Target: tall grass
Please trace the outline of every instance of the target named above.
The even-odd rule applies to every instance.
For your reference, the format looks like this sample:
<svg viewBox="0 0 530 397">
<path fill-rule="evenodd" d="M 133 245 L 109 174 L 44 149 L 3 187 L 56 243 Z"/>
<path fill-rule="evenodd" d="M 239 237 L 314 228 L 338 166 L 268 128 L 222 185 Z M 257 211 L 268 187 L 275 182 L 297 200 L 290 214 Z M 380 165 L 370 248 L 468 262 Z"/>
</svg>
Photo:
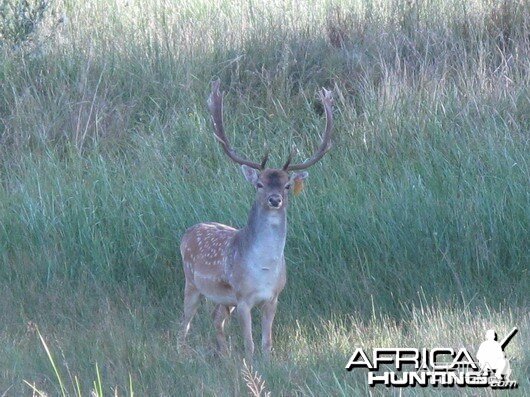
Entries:
<svg viewBox="0 0 530 397">
<path fill-rule="evenodd" d="M 202 309 L 193 324 L 192 357 L 182 356 L 176 345 L 183 285 L 178 243 L 184 229 L 198 221 L 211 220 L 243 226 L 253 193 L 235 166 L 228 161 L 212 137 L 205 101 L 212 77 L 220 76 L 225 94 L 225 123 L 233 143 L 244 154 L 258 159 L 266 142 L 272 150 L 271 164 L 280 164 L 295 143 L 298 161 L 312 154 L 324 122 L 315 92 L 321 85 L 335 90 L 335 148 L 311 171 L 306 191 L 291 201 L 287 249 L 288 285 L 281 297 L 275 328 L 276 357 L 269 366 L 259 362 L 255 368 L 273 395 L 364 395 L 368 393 L 363 375 L 342 370 L 355 346 L 468 347 L 473 352 L 488 327 L 503 332 L 516 325 L 522 330 L 508 349 L 520 393 L 528 386 L 529 353 L 524 336 L 529 324 L 530 200 L 529 179 L 530 75 L 530 7 L 526 1 L 337 1 L 329 2 L 199 1 L 169 2 L 59 0 L 51 3 L 30 44 L 0 47 L 0 266 L 0 395 L 24 395 L 40 389 L 55 393 L 94 389 L 94 367 L 106 394 L 126 394 L 133 384 L 137 395 L 213 394 L 242 395 L 248 394 L 239 356 L 241 349 L 237 321 L 231 327 L 232 358 L 213 360 L 211 317 Z M 55 358 L 58 371 L 74 380 L 60 385 L 34 328 L 36 323 Z"/>
</svg>

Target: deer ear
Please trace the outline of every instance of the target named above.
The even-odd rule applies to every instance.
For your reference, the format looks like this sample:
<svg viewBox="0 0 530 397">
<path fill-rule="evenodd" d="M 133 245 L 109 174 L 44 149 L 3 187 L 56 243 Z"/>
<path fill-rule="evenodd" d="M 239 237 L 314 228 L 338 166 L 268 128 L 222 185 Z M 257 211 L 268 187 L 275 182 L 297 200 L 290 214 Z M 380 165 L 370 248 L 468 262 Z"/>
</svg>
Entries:
<svg viewBox="0 0 530 397">
<path fill-rule="evenodd" d="M 294 183 L 294 187 L 293 192 L 295 196 L 299 195 L 300 193 L 303 189 L 304 188 L 303 181 L 305 179 L 309 176 L 308 172 L 304 171 L 300 172 L 297 172 L 292 174 L 290 178 L 291 183 Z"/>
<path fill-rule="evenodd" d="M 241 167 L 243 174 L 245 177 L 245 179 L 254 185 L 257 183 L 258 179 L 258 171 L 255 169 L 243 164 Z"/>
<path fill-rule="evenodd" d="M 300 182 L 307 178 L 309 175 L 310 174 L 306 171 L 301 171 L 303 172 L 297 172 L 293 173 L 290 177 L 290 181 L 293 182 Z"/>
</svg>

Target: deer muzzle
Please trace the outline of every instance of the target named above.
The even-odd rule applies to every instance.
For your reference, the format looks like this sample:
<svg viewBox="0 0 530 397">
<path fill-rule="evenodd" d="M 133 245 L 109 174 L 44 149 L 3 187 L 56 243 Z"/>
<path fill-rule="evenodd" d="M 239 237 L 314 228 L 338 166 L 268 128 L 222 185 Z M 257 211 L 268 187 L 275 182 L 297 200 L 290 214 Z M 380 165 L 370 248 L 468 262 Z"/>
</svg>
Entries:
<svg viewBox="0 0 530 397">
<path fill-rule="evenodd" d="M 282 196 L 279 194 L 273 194 L 268 197 L 268 203 L 269 207 L 276 209 L 280 208 L 282 204 Z"/>
</svg>

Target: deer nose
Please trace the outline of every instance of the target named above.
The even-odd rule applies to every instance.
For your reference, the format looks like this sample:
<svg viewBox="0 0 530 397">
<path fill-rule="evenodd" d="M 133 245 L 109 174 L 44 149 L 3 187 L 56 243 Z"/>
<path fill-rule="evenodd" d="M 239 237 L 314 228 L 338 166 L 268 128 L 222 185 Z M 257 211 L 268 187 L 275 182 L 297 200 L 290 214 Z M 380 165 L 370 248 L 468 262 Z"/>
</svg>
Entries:
<svg viewBox="0 0 530 397">
<path fill-rule="evenodd" d="M 277 194 L 273 194 L 275 195 L 271 195 L 268 199 L 269 206 L 273 207 L 274 208 L 279 208 L 282 202 L 282 198 L 281 195 Z"/>
</svg>

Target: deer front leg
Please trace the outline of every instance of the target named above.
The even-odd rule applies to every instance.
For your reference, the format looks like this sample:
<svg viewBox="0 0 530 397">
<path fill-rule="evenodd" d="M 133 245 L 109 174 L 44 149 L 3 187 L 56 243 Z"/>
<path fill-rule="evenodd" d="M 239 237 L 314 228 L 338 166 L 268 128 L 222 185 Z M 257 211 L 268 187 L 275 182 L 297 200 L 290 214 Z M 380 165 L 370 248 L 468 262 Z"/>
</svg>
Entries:
<svg viewBox="0 0 530 397">
<path fill-rule="evenodd" d="M 252 338 L 251 310 L 251 308 L 246 302 L 242 302 L 237 304 L 237 310 L 240 321 L 242 331 L 244 340 L 245 352 L 246 357 L 248 362 L 252 362 L 252 359 L 254 351 L 254 344 Z"/>
<path fill-rule="evenodd" d="M 276 311 L 277 305 L 277 296 L 270 301 L 264 303 L 262 307 L 262 350 L 265 360 L 269 361 L 272 348 L 272 326 L 274 319 Z"/>
</svg>

